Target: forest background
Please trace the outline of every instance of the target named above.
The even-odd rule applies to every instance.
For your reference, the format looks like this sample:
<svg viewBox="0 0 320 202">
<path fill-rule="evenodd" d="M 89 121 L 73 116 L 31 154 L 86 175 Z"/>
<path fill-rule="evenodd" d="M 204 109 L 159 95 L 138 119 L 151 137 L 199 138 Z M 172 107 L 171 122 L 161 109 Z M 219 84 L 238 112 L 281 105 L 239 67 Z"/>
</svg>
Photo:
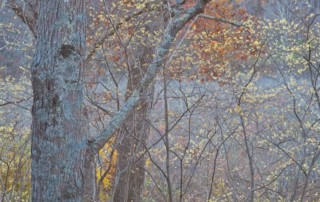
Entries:
<svg viewBox="0 0 320 202">
<path fill-rule="evenodd" d="M 320 2 L 316 0 L 209 0 L 201 12 L 195 14 L 179 29 L 171 42 L 165 45 L 166 35 L 174 23 L 201 1 L 174 1 L 130 0 L 114 1 L 88 0 L 85 5 L 86 23 L 79 35 L 86 35 L 84 49 L 75 50 L 66 45 L 59 49 L 61 60 L 69 58 L 69 51 L 79 51 L 82 56 L 81 70 L 66 76 L 79 78 L 83 84 L 81 112 L 88 142 L 98 148 L 93 160 L 94 174 L 80 173 L 93 181 L 92 190 L 88 191 L 88 196 L 80 196 L 89 201 L 320 201 L 320 177 L 320 104 L 319 85 L 320 67 L 319 54 Z M 38 179 L 42 183 L 40 175 L 31 180 L 33 154 L 31 148 L 31 126 L 36 113 L 32 109 L 36 94 L 32 71 L 41 39 L 38 22 L 42 20 L 38 0 L 1 0 L 0 14 L 0 201 L 30 201 L 42 194 L 36 194 Z M 100 141 L 100 134 L 107 134 L 106 130 L 135 93 L 137 88 L 140 93 L 137 102 L 118 126 L 111 130 L 112 134 Z M 46 159 L 57 158 L 51 162 L 58 162 L 62 159 L 52 153 L 56 148 L 47 145 L 41 145 L 40 151 L 47 149 Z M 140 85 L 153 66 L 160 67 L 154 79 L 147 85 Z M 38 191 L 59 200 L 73 197 L 71 193 L 54 195 L 49 189 Z M 159 65 L 155 59 L 162 53 L 160 47 L 168 48 Z M 62 182 L 52 177 L 52 181 L 44 182 L 59 187 Z M 52 109 L 57 104 L 48 102 L 47 108 Z M 48 100 L 56 100 L 48 93 Z M 63 98 L 58 98 L 58 103 L 63 103 Z"/>
</svg>

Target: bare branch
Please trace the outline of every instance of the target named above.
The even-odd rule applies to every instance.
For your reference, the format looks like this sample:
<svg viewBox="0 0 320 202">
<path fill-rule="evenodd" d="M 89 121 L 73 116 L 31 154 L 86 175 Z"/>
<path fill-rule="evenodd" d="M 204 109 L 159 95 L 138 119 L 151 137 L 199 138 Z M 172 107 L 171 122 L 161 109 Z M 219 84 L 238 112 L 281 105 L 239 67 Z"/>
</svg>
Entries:
<svg viewBox="0 0 320 202">
<path fill-rule="evenodd" d="M 235 26 L 238 27 L 244 26 L 245 28 L 245 25 L 239 22 L 235 22 L 224 18 L 219 18 L 209 15 L 205 14 L 202 14 L 198 15 L 199 17 L 206 18 L 208 19 L 217 21 L 230 24 Z"/>
<path fill-rule="evenodd" d="M 124 20 L 113 25 L 113 29 L 108 30 L 103 36 L 102 38 L 101 38 L 92 45 L 92 49 L 88 51 L 88 54 L 86 58 L 86 62 L 88 63 L 92 58 L 98 49 L 102 47 L 103 43 L 110 37 L 114 35 L 118 29 L 122 26 L 124 22 L 127 22 L 138 16 L 142 15 L 142 14 L 151 12 L 152 11 L 156 9 L 149 4 L 151 3 L 147 3 L 144 8 L 143 8 L 124 18 Z"/>
<path fill-rule="evenodd" d="M 36 26 L 38 15 L 37 8 L 38 10 L 38 1 L 36 0 L 31 0 L 30 2 L 26 2 L 23 0 L 7 0 L 6 6 L 12 9 L 21 20 L 27 25 L 34 36 L 36 39 Z"/>
<path fill-rule="evenodd" d="M 107 128 L 105 128 L 97 138 L 92 140 L 88 140 L 88 143 L 95 152 L 97 152 L 106 144 L 109 139 L 115 132 L 127 119 L 133 110 L 137 105 L 144 94 L 143 90 L 153 82 L 157 74 L 160 70 L 172 44 L 177 34 L 184 26 L 187 23 L 193 18 L 200 13 L 202 13 L 206 5 L 211 0 L 200 0 L 196 5 L 189 9 L 183 11 L 180 16 L 172 19 L 169 23 L 164 33 L 163 38 L 160 44 L 155 51 L 155 56 L 152 63 L 150 64 L 146 73 L 144 77 L 141 81 L 137 88 L 135 89 L 130 97 L 115 116 L 111 120 Z"/>
</svg>

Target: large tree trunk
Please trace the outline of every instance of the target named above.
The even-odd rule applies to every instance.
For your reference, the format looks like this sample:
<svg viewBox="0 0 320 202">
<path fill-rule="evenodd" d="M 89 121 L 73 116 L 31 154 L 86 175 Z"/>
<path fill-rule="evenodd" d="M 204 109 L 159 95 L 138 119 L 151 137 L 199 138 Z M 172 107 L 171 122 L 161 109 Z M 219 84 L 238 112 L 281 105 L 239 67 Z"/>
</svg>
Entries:
<svg viewBox="0 0 320 202">
<path fill-rule="evenodd" d="M 145 96 L 140 100 L 135 110 L 129 117 L 127 122 L 123 124 L 120 130 L 119 135 L 117 138 L 117 149 L 118 155 L 116 181 L 115 186 L 114 201 L 119 202 L 133 201 L 134 202 L 140 202 L 143 190 L 145 173 L 144 166 L 145 168 L 145 158 L 142 156 L 145 150 L 146 142 L 150 128 L 146 120 L 153 96 L 153 86 L 151 86 L 144 90 Z M 147 69 L 147 66 L 151 61 L 152 48 L 141 45 L 137 47 L 139 55 L 137 55 L 140 66 L 132 68 L 129 73 L 129 78 L 127 86 L 126 99 L 128 99 L 143 77 Z"/>
<path fill-rule="evenodd" d="M 90 201 L 94 199 L 95 189 L 95 178 L 94 155 L 86 144 L 84 145 L 85 139 L 88 134 L 88 128 L 82 108 L 83 96 L 83 81 L 81 77 L 86 38 L 85 35 L 85 1 L 73 0 L 56 0 L 52 1 L 44 0 L 40 0 L 37 33 L 37 44 L 32 66 L 32 82 L 34 98 L 32 113 L 33 118 L 32 125 L 32 201 Z"/>
</svg>

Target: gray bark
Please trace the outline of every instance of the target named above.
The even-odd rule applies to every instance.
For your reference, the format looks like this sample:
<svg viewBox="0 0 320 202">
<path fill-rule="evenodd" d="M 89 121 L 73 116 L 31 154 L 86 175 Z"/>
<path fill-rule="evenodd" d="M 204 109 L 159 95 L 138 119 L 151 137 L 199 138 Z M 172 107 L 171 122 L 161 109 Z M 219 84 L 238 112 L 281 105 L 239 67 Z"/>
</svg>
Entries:
<svg viewBox="0 0 320 202">
<path fill-rule="evenodd" d="M 97 153 L 107 142 L 112 135 L 119 129 L 132 113 L 141 100 L 148 86 L 152 83 L 161 67 L 178 32 L 187 22 L 203 10 L 209 0 L 201 0 L 192 8 L 175 13 L 176 17 L 172 18 L 165 32 L 161 43 L 156 49 L 156 54 L 145 75 L 119 112 L 113 117 L 108 127 L 104 129 L 100 135 L 94 139 L 89 138 L 87 120 L 83 113 L 83 90 L 82 69 L 84 65 L 84 55 L 86 38 L 85 33 L 85 1 L 69 0 L 58 0 L 52 1 L 42 0 L 36 1 L 35 5 L 39 8 L 39 12 L 34 12 L 34 7 L 21 7 L 18 1 L 11 0 L 10 3 L 18 9 L 16 13 L 24 20 L 36 37 L 36 48 L 31 69 L 33 94 L 31 147 L 32 169 L 32 201 L 94 201 L 96 192 L 94 159 Z"/>
<path fill-rule="evenodd" d="M 67 1 L 63 0 L 50 1 L 44 0 L 40 0 L 37 33 L 37 44 L 32 66 L 33 105 L 32 110 L 32 177 L 32 201 L 89 201 L 94 198 L 95 188 L 95 180 L 94 155 L 89 148 L 84 146 L 83 143 L 86 138 L 88 131 L 88 127 L 86 119 L 82 112 L 83 100 L 83 82 L 81 78 L 81 74 L 86 40 L 85 35 L 85 5 L 84 1 L 71 0 Z"/>
</svg>

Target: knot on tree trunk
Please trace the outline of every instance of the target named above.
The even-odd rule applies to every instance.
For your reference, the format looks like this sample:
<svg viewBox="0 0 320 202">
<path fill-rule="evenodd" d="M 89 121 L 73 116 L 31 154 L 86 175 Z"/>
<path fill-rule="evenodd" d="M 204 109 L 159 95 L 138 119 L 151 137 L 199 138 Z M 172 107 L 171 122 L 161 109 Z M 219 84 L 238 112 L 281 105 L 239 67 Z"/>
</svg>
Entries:
<svg viewBox="0 0 320 202">
<path fill-rule="evenodd" d="M 63 55 L 63 58 L 66 58 L 75 53 L 75 47 L 71 45 L 65 44 L 63 44 L 60 49 L 60 52 L 59 52 L 62 57 Z"/>
</svg>

